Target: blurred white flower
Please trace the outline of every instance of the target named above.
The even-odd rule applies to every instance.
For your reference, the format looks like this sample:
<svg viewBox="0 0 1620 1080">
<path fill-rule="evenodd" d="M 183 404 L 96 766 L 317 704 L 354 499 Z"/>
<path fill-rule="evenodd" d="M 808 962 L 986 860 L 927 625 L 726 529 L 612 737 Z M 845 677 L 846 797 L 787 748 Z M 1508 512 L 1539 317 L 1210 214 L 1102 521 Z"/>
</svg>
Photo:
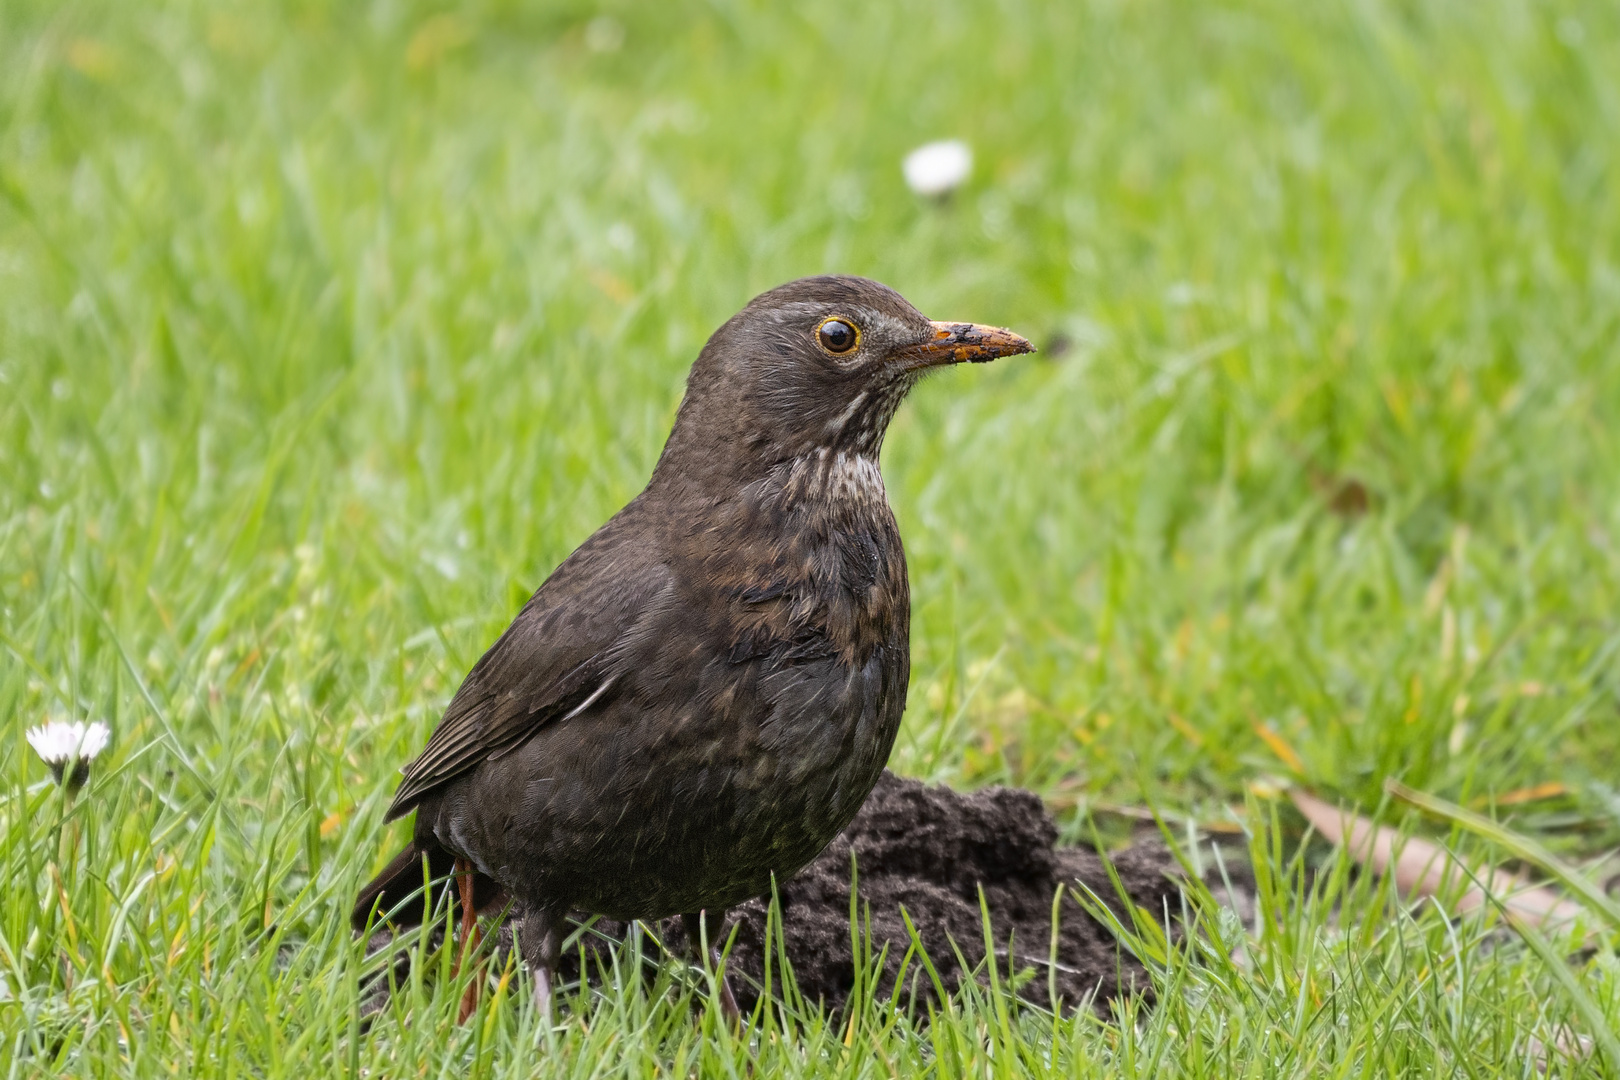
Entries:
<svg viewBox="0 0 1620 1080">
<path fill-rule="evenodd" d="M 70 788 L 77 789 L 88 779 L 90 763 L 110 742 L 110 730 L 107 724 L 98 721 L 91 723 L 54 720 L 26 731 L 26 740 L 51 770 L 58 784 L 66 783 Z"/>
<path fill-rule="evenodd" d="M 943 196 L 962 184 L 972 172 L 972 154 L 966 143 L 959 140 L 944 140 L 924 144 L 904 157 L 902 168 L 907 185 L 917 194 L 933 197 Z"/>
</svg>

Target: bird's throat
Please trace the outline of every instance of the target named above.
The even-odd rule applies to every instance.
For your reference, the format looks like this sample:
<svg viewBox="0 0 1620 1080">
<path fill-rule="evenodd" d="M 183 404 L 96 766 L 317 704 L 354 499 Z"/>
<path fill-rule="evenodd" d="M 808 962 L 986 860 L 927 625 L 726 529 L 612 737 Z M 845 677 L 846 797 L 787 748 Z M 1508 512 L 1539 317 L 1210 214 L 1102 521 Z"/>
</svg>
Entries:
<svg viewBox="0 0 1620 1080">
<path fill-rule="evenodd" d="M 886 492 L 876 457 L 872 455 L 823 447 L 795 458 L 789 467 L 783 486 L 783 497 L 790 503 L 825 502 L 852 508 L 886 504 Z"/>
</svg>

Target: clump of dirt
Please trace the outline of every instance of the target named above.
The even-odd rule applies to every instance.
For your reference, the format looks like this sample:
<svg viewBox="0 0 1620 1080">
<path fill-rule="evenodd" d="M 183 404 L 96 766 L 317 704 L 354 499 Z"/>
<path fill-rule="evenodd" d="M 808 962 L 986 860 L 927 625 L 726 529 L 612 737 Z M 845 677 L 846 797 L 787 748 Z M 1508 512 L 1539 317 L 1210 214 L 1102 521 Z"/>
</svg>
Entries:
<svg viewBox="0 0 1620 1080">
<path fill-rule="evenodd" d="M 849 900 L 853 856 L 863 927 L 869 914 L 872 956 L 889 947 L 877 989 L 887 996 L 911 941 L 901 906 L 950 993 L 967 977 L 956 954 L 972 969 L 986 959 L 980 888 L 989 914 L 999 971 L 1033 969 L 1038 976 L 1022 987 L 1028 998 L 1047 1005 L 1053 984 L 1067 1008 L 1093 996 L 1102 1001 L 1130 988 L 1149 989 L 1144 970 L 1077 901 L 1075 883 L 1081 881 L 1118 911 L 1122 905 L 1101 858 L 1089 849 L 1055 847 L 1058 829 L 1035 793 L 997 786 L 966 794 L 885 773 L 853 823 L 811 864 L 779 889 L 783 940 L 800 993 L 835 1010 L 841 1007 L 855 983 Z M 1162 843 L 1140 842 L 1112 857 L 1115 870 L 1133 902 L 1157 913 L 1176 902 L 1178 865 Z M 732 910 L 737 930 L 728 965 L 741 1005 L 752 1006 L 762 982 L 768 900 L 754 900 Z M 917 961 L 912 962 L 900 1000 L 922 1002 L 935 996 L 931 980 Z M 1056 965 L 1049 971 L 1053 902 L 1060 883 L 1067 887 L 1060 906 Z"/>
<path fill-rule="evenodd" d="M 885 773 L 853 822 L 816 860 L 778 889 L 786 955 L 803 998 L 833 1011 L 841 1009 L 856 983 L 849 913 L 852 855 L 864 933 L 869 918 L 872 957 L 889 948 L 876 990 L 889 995 L 911 940 L 901 906 L 950 994 L 986 959 L 980 888 L 990 917 L 997 967 L 1002 973 L 1034 970 L 1020 990 L 1028 999 L 1046 1005 L 1054 985 L 1066 1011 L 1089 999 L 1099 1003 L 1130 990 L 1151 991 L 1144 970 L 1077 901 L 1079 881 L 1118 912 L 1123 906 L 1102 859 L 1088 848 L 1056 847 L 1058 828 L 1035 793 L 997 786 L 966 794 Z M 1141 841 L 1109 858 L 1131 902 L 1158 914 L 1177 905 L 1179 867 L 1170 852 L 1158 841 Z M 736 928 L 727 969 L 741 1006 L 751 1010 L 764 986 L 768 897 L 734 907 L 719 940 Z M 629 931 L 626 925 L 600 920 L 564 957 L 559 974 L 568 981 L 611 968 L 603 951 Z M 922 964 L 912 961 L 899 1000 L 919 1006 L 937 996 Z M 683 956 L 686 945 L 679 918 L 657 928 L 665 947 Z M 1053 901 L 1060 883 L 1066 888 L 1060 905 L 1056 965 L 1049 964 Z M 511 944 L 510 927 L 502 926 L 497 937 L 498 971 Z M 372 1013 L 386 1004 L 386 978 L 364 1010 Z M 773 985 L 780 986 L 780 962 L 775 945 L 770 949 Z M 403 980 L 409 953 L 395 956 L 395 978 Z M 371 942 L 373 950 L 386 949 L 389 941 L 384 931 Z"/>
</svg>

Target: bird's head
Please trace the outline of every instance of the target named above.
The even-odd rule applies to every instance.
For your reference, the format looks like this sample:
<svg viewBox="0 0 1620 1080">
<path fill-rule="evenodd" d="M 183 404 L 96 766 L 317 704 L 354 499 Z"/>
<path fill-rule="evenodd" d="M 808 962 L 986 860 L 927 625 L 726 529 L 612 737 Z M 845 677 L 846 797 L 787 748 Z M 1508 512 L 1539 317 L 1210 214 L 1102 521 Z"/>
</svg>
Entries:
<svg viewBox="0 0 1620 1080">
<path fill-rule="evenodd" d="M 761 294 L 714 333 L 692 367 L 686 393 L 658 470 L 677 461 L 682 472 L 726 472 L 737 480 L 822 449 L 876 458 L 896 407 L 919 378 L 934 368 L 1034 351 L 1029 341 L 1007 330 L 977 324 L 930 321 L 893 289 L 872 280 L 850 276 L 823 276 L 799 279 Z"/>
</svg>

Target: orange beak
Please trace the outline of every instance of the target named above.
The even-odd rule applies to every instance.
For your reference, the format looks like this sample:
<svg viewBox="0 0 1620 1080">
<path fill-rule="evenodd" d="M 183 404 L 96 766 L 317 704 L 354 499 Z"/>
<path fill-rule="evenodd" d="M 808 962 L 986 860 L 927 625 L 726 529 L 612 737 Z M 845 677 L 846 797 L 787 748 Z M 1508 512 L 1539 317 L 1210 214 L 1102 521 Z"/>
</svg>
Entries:
<svg viewBox="0 0 1620 1080">
<path fill-rule="evenodd" d="M 907 369 L 912 370 L 961 363 L 983 363 L 1005 356 L 1035 352 L 1035 348 L 1028 340 L 1006 329 L 970 323 L 936 322 L 931 323 L 935 334 L 932 339 L 900 349 L 897 356 Z"/>
</svg>

